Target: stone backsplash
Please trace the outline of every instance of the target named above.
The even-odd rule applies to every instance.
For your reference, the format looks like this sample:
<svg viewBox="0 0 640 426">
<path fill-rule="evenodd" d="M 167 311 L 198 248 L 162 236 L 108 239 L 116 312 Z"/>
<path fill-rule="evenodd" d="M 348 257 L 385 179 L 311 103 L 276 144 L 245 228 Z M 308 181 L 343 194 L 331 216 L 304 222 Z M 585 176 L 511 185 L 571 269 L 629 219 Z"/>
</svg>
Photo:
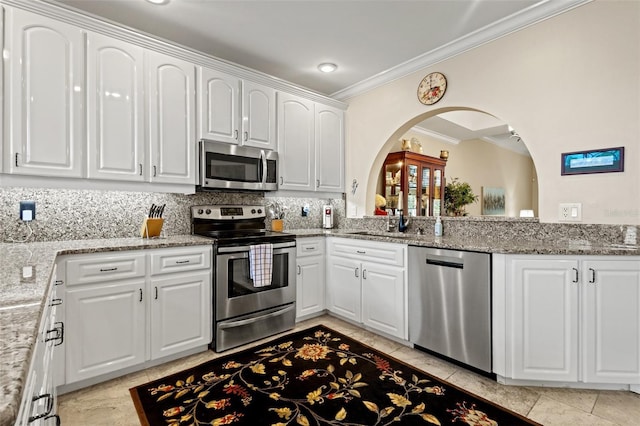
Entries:
<svg viewBox="0 0 640 426">
<path fill-rule="evenodd" d="M 190 233 L 190 207 L 194 205 L 215 204 L 265 205 L 274 201 L 286 206 L 284 220 L 285 229 L 293 229 L 320 228 L 322 223 L 321 212 L 323 204 L 331 204 L 334 208 L 336 227 L 340 224 L 345 211 L 344 202 L 341 198 L 331 199 L 275 197 L 261 193 L 243 192 L 203 192 L 190 195 L 161 193 L 115 191 L 51 189 L 40 189 L 16 187 L 5 187 L 0 189 L 0 230 L 3 242 L 23 241 L 31 232 L 19 218 L 19 202 L 25 200 L 34 200 L 36 204 L 36 219 L 28 224 L 34 232 L 27 241 L 79 240 L 101 238 L 123 238 L 139 236 L 140 226 L 152 203 L 158 205 L 167 204 L 163 216 L 165 220 L 163 231 L 165 235 L 182 235 Z M 309 216 L 301 217 L 301 210 L 304 205 L 309 205 Z M 267 220 L 267 228 L 271 224 Z"/>
<path fill-rule="evenodd" d="M 8 187 L 0 189 L 0 230 L 3 242 L 22 241 L 31 232 L 19 218 L 19 202 L 23 200 L 36 200 L 36 220 L 29 223 L 33 232 L 28 241 L 79 240 L 101 238 L 123 238 L 139 236 L 140 226 L 152 203 L 159 205 L 166 204 L 164 215 L 165 223 L 163 231 L 166 236 L 190 234 L 190 207 L 194 205 L 213 204 L 268 205 L 276 202 L 284 206 L 284 229 L 310 229 L 321 228 L 323 205 L 332 204 L 334 211 L 334 227 L 342 229 L 360 229 L 385 231 L 387 219 L 381 216 L 367 216 L 363 218 L 345 218 L 345 201 L 341 198 L 282 197 L 282 193 L 220 192 L 204 192 L 190 195 L 159 193 L 116 191 L 48 189 Z M 459 238 L 518 238 L 527 240 L 585 242 L 593 244 L 637 244 L 637 226 L 552 223 L 541 223 L 536 219 L 493 217 L 442 217 L 444 236 Z M 419 228 L 426 234 L 433 234 L 435 218 L 410 218 L 408 233 L 417 233 Z M 392 230 L 397 230 L 397 217 L 390 217 Z M 304 206 L 309 206 L 309 214 L 304 218 L 301 213 Z M 271 228 L 268 219 L 265 227 Z"/>
</svg>

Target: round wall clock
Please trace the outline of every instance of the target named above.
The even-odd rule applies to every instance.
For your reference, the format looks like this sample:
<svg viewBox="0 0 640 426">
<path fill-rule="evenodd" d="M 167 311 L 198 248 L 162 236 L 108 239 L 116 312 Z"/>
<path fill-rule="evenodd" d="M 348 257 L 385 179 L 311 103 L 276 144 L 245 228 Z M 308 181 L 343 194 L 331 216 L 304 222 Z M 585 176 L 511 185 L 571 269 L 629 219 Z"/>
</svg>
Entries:
<svg viewBox="0 0 640 426">
<path fill-rule="evenodd" d="M 423 78 L 418 87 L 417 95 L 420 102 L 426 105 L 432 105 L 439 101 L 443 96 L 447 88 L 447 81 L 445 76 L 439 72 L 432 72 Z"/>
</svg>

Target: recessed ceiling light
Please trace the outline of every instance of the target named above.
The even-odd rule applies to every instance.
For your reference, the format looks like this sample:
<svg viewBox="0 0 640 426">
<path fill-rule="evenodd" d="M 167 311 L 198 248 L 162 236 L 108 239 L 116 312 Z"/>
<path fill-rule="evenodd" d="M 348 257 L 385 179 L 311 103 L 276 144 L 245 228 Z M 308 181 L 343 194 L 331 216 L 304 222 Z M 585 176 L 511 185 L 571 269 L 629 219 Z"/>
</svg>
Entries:
<svg viewBox="0 0 640 426">
<path fill-rule="evenodd" d="M 147 1 L 154 4 L 159 5 L 165 4 L 169 2 L 169 0 L 145 0 Z"/>
<path fill-rule="evenodd" d="M 333 72 L 337 69 L 337 65 L 333 63 L 321 63 L 318 67 L 319 70 L 324 73 L 328 73 Z"/>
</svg>

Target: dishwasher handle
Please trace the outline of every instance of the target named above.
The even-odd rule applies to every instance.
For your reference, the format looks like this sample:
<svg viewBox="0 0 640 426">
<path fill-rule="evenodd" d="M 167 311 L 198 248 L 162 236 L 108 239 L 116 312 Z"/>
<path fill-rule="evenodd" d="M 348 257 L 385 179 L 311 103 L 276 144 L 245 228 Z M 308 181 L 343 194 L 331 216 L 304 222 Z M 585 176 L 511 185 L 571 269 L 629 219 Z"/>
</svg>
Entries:
<svg viewBox="0 0 640 426">
<path fill-rule="evenodd" d="M 464 267 L 464 263 L 462 259 L 459 259 L 447 257 L 426 257 L 426 264 L 430 265 L 463 269 Z"/>
</svg>

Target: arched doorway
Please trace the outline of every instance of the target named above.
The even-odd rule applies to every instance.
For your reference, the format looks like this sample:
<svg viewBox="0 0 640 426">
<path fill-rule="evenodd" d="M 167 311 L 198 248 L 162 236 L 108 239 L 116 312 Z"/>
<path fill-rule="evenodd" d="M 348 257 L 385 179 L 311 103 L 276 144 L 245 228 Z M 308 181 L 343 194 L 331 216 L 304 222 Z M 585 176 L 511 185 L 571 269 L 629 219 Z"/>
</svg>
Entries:
<svg viewBox="0 0 640 426">
<path fill-rule="evenodd" d="M 470 216 L 498 216 L 515 217 L 525 215 L 537 216 L 538 208 L 538 189 L 535 165 L 523 138 L 503 120 L 491 114 L 471 108 L 443 108 L 422 114 L 408 121 L 395 132 L 382 147 L 370 172 L 367 199 L 367 215 L 375 209 L 375 197 L 386 193 L 384 185 L 385 179 L 382 173 L 382 166 L 388 154 L 402 150 L 402 139 L 408 141 L 411 146 L 411 150 L 432 157 L 440 157 L 441 151 L 448 151 L 445 174 L 445 183 L 450 183 L 455 179 L 459 182 L 468 182 L 479 201 L 466 206 L 466 213 Z M 503 205 L 493 209 L 489 202 L 494 196 L 502 197 Z"/>
</svg>

